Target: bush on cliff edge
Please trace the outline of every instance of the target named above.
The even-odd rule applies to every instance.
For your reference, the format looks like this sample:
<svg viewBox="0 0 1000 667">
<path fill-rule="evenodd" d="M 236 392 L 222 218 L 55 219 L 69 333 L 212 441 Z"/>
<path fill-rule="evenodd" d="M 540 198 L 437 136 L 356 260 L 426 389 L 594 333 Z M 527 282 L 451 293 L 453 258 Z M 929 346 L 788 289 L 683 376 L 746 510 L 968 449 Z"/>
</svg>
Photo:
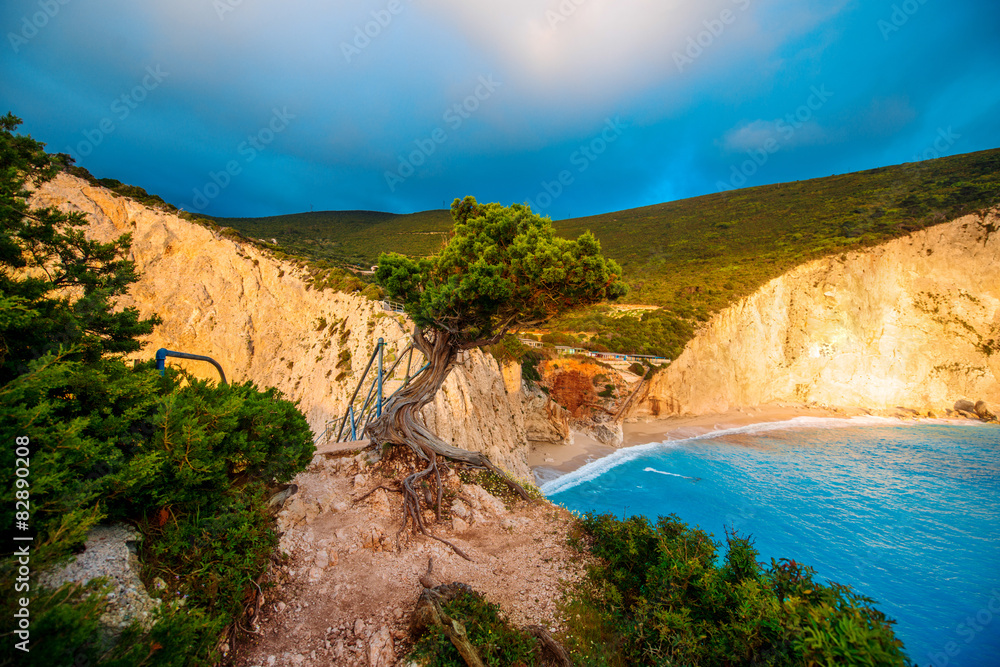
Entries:
<svg viewBox="0 0 1000 667">
<path fill-rule="evenodd" d="M 718 544 L 703 530 L 689 527 L 673 515 L 659 518 L 655 525 L 642 516 L 619 520 L 612 516 L 587 514 L 581 522 L 582 532 L 598 562 L 566 606 L 568 625 L 565 642 L 581 665 L 762 665 L 775 666 L 847 664 L 856 665 L 909 665 L 901 642 L 893 633 L 894 622 L 872 606 L 874 601 L 835 583 L 817 583 L 814 569 L 785 559 L 761 566 L 751 539 L 728 534 L 725 558 L 717 563 Z"/>
<path fill-rule="evenodd" d="M 117 355 L 141 350 L 140 336 L 150 333 L 157 318 L 141 319 L 136 309 L 117 309 L 114 302 L 136 280 L 135 265 L 128 260 L 129 236 L 103 244 L 85 238 L 83 215 L 30 207 L 28 186 L 49 180 L 66 161 L 47 155 L 38 141 L 12 134 L 21 121 L 9 114 L 0 120 L 0 442 L 0 493 L 11 501 L 0 505 L 0 525 L 5 533 L 31 537 L 29 590 L 17 585 L 20 565 L 8 534 L 0 563 L 0 590 L 11 592 L 0 599 L 2 645 L 0 666 L 28 656 L 34 665 L 173 665 L 212 664 L 220 632 L 242 614 L 244 597 L 264 569 L 277 541 L 264 505 L 269 484 L 288 480 L 309 463 L 314 449 L 304 416 L 274 389 L 260 391 L 252 383 L 218 386 L 170 371 L 162 378 L 149 363 L 134 366 Z M 108 602 L 99 582 L 87 587 L 66 585 L 55 591 L 39 587 L 38 573 L 71 558 L 82 546 L 90 529 L 103 520 L 135 524 L 143 534 L 141 575 L 148 587 L 158 577 L 164 581 L 158 624 L 150 628 L 135 623 L 116 636 L 103 626 L 100 617 Z M 30 599 L 30 654 L 14 648 L 19 599 Z M 18 464 L 15 445 L 28 443 L 28 456 Z"/>
</svg>

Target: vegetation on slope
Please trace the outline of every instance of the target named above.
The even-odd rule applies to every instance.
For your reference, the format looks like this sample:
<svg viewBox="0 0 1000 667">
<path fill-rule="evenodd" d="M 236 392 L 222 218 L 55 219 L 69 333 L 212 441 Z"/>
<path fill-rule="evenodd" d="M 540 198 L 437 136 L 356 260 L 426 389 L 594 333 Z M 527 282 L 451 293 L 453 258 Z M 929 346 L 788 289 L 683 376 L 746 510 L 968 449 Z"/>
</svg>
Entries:
<svg viewBox="0 0 1000 667">
<path fill-rule="evenodd" d="M 589 229 L 601 243 L 603 251 L 621 265 L 630 288 L 629 302 L 663 307 L 659 314 L 621 314 L 599 305 L 569 314 L 550 323 L 551 330 L 590 333 L 599 349 L 674 357 L 693 334 L 695 324 L 805 261 L 869 246 L 1000 203 L 1000 148 L 987 151 L 824 178 L 732 191 L 613 213 L 553 222 L 557 234 L 573 239 Z M 318 213 L 257 219 L 218 220 L 254 237 L 276 238 L 282 247 L 314 259 L 363 265 L 371 264 L 382 250 L 420 257 L 436 253 L 451 224 L 447 211 L 429 211 L 409 216 L 369 213 Z"/>
<path fill-rule="evenodd" d="M 324 212 L 304 213 L 262 218 L 213 218 L 217 223 L 237 229 L 247 236 L 267 240 L 275 239 L 280 247 L 287 252 L 317 261 L 325 261 L 338 265 L 367 269 L 376 263 L 380 254 L 396 252 L 413 257 L 424 257 L 439 253 L 449 237 L 454 222 L 448 210 L 433 210 L 405 215 L 367 211 Z"/>
<path fill-rule="evenodd" d="M 0 508 L 0 520 L 5 530 L 34 539 L 26 543 L 7 539 L 0 561 L 0 589 L 20 594 L 3 596 L 0 608 L 5 619 L 0 665 L 15 664 L 24 656 L 15 645 L 23 641 L 35 664 L 178 665 L 214 664 L 221 632 L 244 617 L 245 599 L 256 600 L 258 580 L 277 542 L 265 504 L 269 489 L 305 468 L 315 450 L 305 417 L 275 390 L 260 391 L 250 383 L 217 386 L 170 371 L 162 378 L 151 363 L 129 364 L 119 355 L 142 349 L 138 337 L 150 333 L 157 319 L 142 320 L 134 309 L 116 310 L 115 302 L 137 278 L 134 265 L 128 258 L 129 235 L 104 244 L 89 240 L 83 235 L 84 216 L 51 209 L 31 209 L 25 183 L 47 181 L 63 166 L 31 138 L 12 134 L 21 121 L 9 114 L 0 120 L 0 438 L 9 445 L 0 451 L 0 491 L 11 501 Z M 134 525 L 143 534 L 141 576 L 148 590 L 162 599 L 154 626 L 137 622 L 117 634 L 100 619 L 109 602 L 100 582 L 83 587 L 70 583 L 53 590 L 41 586 L 39 574 L 71 558 L 83 545 L 91 527 L 110 521 Z M 14 637 L 22 600 L 29 600 L 30 636 Z M 22 573 L 26 560 L 13 549 L 28 543 L 29 574 Z"/>
<path fill-rule="evenodd" d="M 755 291 L 762 284 L 811 259 L 869 246 L 1000 203 L 1000 149 L 810 180 L 731 191 L 608 214 L 555 222 L 558 232 L 569 236 L 590 228 L 607 253 L 621 264 L 632 290 L 631 302 L 657 305 L 702 318 Z"/>
<path fill-rule="evenodd" d="M 619 520 L 609 515 L 586 515 L 582 521 L 583 540 L 598 562 L 574 593 L 565 609 L 568 625 L 564 638 L 576 664 L 592 666 L 677 665 L 725 666 L 730 665 L 909 665 L 901 641 L 894 636 L 893 621 L 873 607 L 874 600 L 855 594 L 848 586 L 816 582 L 814 569 L 784 558 L 763 567 L 751 539 L 727 533 L 725 558 L 717 558 L 718 545 L 705 531 L 687 526 L 674 515 L 659 518 L 654 525 L 642 516 Z"/>
</svg>

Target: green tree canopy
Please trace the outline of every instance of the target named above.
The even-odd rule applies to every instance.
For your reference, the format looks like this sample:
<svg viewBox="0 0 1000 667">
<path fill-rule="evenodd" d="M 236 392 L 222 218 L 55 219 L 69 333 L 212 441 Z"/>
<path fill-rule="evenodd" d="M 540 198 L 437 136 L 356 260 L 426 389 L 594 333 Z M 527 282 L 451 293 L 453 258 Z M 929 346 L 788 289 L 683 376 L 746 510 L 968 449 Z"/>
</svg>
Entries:
<svg viewBox="0 0 1000 667">
<path fill-rule="evenodd" d="M 381 417 L 366 426 L 365 433 L 374 443 L 407 445 L 428 462 L 428 467 L 403 479 L 404 525 L 412 520 L 414 529 L 449 544 L 460 556 L 467 557 L 458 547 L 428 532 L 421 517 L 421 501 L 413 485 L 424 477 L 437 480 L 439 517 L 442 489 L 436 461 L 441 457 L 489 469 L 523 498 L 530 498 L 524 488 L 496 466 L 485 455 L 446 443 L 424 426 L 420 410 L 431 401 L 446 380 L 460 351 L 498 342 L 509 330 L 528 324 L 543 322 L 563 311 L 626 294 L 619 264 L 602 256 L 599 243 L 589 231 L 574 241 L 555 237 L 550 219 L 533 214 L 529 207 L 516 204 L 506 207 L 496 203 L 481 205 L 472 197 L 454 200 L 450 211 L 455 222 L 453 234 L 439 255 L 417 260 L 398 254 L 381 254 L 376 277 L 391 299 L 401 300 L 414 323 L 413 343 L 427 358 L 427 368 L 388 401 Z"/>
<path fill-rule="evenodd" d="M 142 320 L 134 307 L 115 312 L 114 301 L 137 279 L 134 263 L 126 259 L 132 237 L 127 234 L 105 244 L 87 239 L 81 227 L 87 223 L 82 213 L 67 214 L 52 208 L 31 209 L 29 186 L 36 186 L 54 177 L 68 162 L 67 156 L 51 156 L 44 151 L 44 145 L 28 136 L 13 135 L 21 120 L 9 113 L 0 119 L 0 384 L 27 371 L 27 362 L 63 347 L 79 351 L 71 357 L 92 363 L 106 353 L 128 353 L 141 348 L 137 337 L 151 332 L 157 318 Z"/>
<path fill-rule="evenodd" d="M 520 325 L 542 322 L 565 310 L 626 294 L 628 288 L 621 279 L 622 271 L 616 262 L 602 256 L 599 242 L 589 231 L 575 240 L 554 237 L 551 221 L 531 212 L 529 207 L 517 204 L 506 207 L 496 203 L 480 204 L 471 196 L 453 203 L 451 209 L 455 224 L 453 235 L 440 255 L 417 260 L 398 254 L 381 254 L 376 277 L 391 299 L 401 300 L 417 327 L 448 333 L 458 348 L 469 348 L 495 341 L 507 331 Z"/>
<path fill-rule="evenodd" d="M 0 118 L 0 442 L 0 494 L 11 500 L 0 509 L 0 522 L 8 532 L 32 530 L 30 595 L 32 627 L 30 650 L 36 664 L 193 665 L 218 663 L 219 634 L 243 614 L 246 598 L 267 566 L 277 540 L 266 503 L 276 486 L 307 466 L 315 450 L 309 425 L 301 412 L 274 389 L 259 389 L 249 381 L 219 386 L 171 369 L 162 377 L 149 361 L 135 366 L 120 355 L 141 349 L 137 337 L 150 331 L 157 318 L 142 320 L 135 309 L 116 310 L 115 301 L 137 277 L 129 255 L 129 235 L 104 244 L 86 239 L 83 215 L 32 207 L 30 188 L 52 178 L 67 162 L 63 157 L 46 155 L 43 144 L 13 133 L 21 121 L 10 114 Z M 135 624 L 115 637 L 100 622 L 107 600 L 97 585 L 68 584 L 54 591 L 41 586 L 40 574 L 78 550 L 95 524 L 105 520 L 134 524 L 142 533 L 142 576 L 148 586 L 156 576 L 170 583 L 157 594 L 163 599 L 152 630 Z M 13 592 L 21 565 L 9 535 L 0 554 L 0 589 Z M 0 615 L 15 620 L 18 596 L 0 597 Z M 0 666 L 18 662 L 13 639 L 0 648 Z M 0 623 L 0 634 L 10 638 L 16 625 Z M 183 607 L 169 601 L 187 598 Z"/>
</svg>

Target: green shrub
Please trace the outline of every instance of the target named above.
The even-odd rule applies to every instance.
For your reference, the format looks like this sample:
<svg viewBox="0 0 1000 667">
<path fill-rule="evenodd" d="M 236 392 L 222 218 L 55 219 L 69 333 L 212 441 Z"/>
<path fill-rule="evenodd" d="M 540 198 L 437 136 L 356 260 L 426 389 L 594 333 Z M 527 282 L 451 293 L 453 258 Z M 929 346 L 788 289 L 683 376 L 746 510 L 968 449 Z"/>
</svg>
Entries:
<svg viewBox="0 0 1000 667">
<path fill-rule="evenodd" d="M 541 381 L 541 376 L 538 370 L 538 365 L 541 361 L 543 357 L 539 352 L 529 349 L 522 358 L 522 378 L 531 385 Z"/>
<path fill-rule="evenodd" d="M 192 664 L 213 664 L 220 657 L 216 651 L 216 643 L 225 626 L 223 618 L 209 618 L 203 610 L 175 602 L 163 605 L 154 614 L 156 623 L 148 630 L 136 623 L 127 628 L 113 641 L 98 619 L 108 601 L 98 582 L 92 582 L 86 586 L 67 584 L 55 591 L 43 590 L 32 601 L 32 635 L 59 640 L 36 642 L 31 647 L 31 664 L 61 666 L 101 665 L 105 667 L 185 667 Z"/>
<path fill-rule="evenodd" d="M 371 301 L 380 301 L 384 299 L 385 294 L 383 289 L 375 283 L 373 283 L 366 286 L 361 292 L 361 296 L 362 296 Z"/>
<path fill-rule="evenodd" d="M 560 346 L 575 347 L 580 343 L 577 338 L 571 334 L 560 332 L 555 332 L 547 333 L 541 336 L 541 341 L 548 344 Z"/>
<path fill-rule="evenodd" d="M 29 372 L 0 388 L 0 438 L 30 437 L 32 527 L 38 531 L 31 561 L 34 573 L 69 557 L 83 542 L 89 529 L 104 519 L 136 524 L 142 533 L 142 576 L 147 585 L 158 576 L 171 583 L 163 594 L 170 599 L 187 599 L 185 610 L 170 617 L 171 637 L 182 633 L 191 649 L 178 664 L 206 663 L 220 631 L 237 616 L 251 581 L 260 576 L 277 541 L 264 510 L 266 485 L 287 479 L 307 465 L 314 449 L 306 420 L 292 403 L 281 399 L 276 390 L 258 391 L 251 383 L 218 386 L 171 370 L 163 378 L 147 363 L 133 369 L 114 359 L 92 364 L 64 361 L 51 354 L 31 363 Z M 88 653 L 93 633 L 68 632 L 90 617 L 101 596 L 62 595 L 43 591 L 33 602 L 32 653 L 38 646 L 55 652 Z M 167 646 L 169 637 L 157 639 L 166 629 L 127 633 L 112 649 L 100 648 L 102 664 L 136 664 L 140 661 L 115 663 L 111 656 L 131 654 L 141 644 Z M 15 485 L 13 448 L 0 453 L 0 489 L 12 497 Z M 7 558 L 0 569 L 0 585 L 13 587 L 13 559 Z M 0 519 L 12 526 L 14 505 L 0 507 Z M 165 649 L 151 664 L 169 664 Z M 1 605 L 8 617 L 13 611 L 11 598 Z"/>
<path fill-rule="evenodd" d="M 498 605 L 488 602 L 475 592 L 460 592 L 454 599 L 442 602 L 442 609 L 447 615 L 465 626 L 469 640 L 478 651 L 485 664 L 494 667 L 521 665 L 525 667 L 542 664 L 537 640 L 512 626 L 501 613 Z M 429 667 L 464 667 L 466 663 L 440 628 L 432 627 L 416 642 L 410 657 Z"/>
<path fill-rule="evenodd" d="M 686 526 L 676 516 L 662 517 L 653 525 L 642 516 L 619 520 L 610 515 L 587 515 L 581 522 L 591 541 L 591 551 L 600 560 L 567 604 L 569 624 L 566 643 L 584 664 L 677 665 L 905 665 L 909 664 L 892 629 L 893 622 L 872 606 L 873 601 L 837 584 L 816 583 L 813 569 L 785 560 L 772 562 L 768 569 L 759 564 L 752 540 L 726 533 L 727 551 L 720 565 L 717 561 L 718 544 L 704 531 Z M 593 637 L 619 637 L 594 652 Z"/>
<path fill-rule="evenodd" d="M 508 334 L 502 338 L 499 342 L 486 348 L 486 350 L 501 364 L 505 363 L 520 362 L 531 348 L 525 345 L 513 334 Z"/>
</svg>

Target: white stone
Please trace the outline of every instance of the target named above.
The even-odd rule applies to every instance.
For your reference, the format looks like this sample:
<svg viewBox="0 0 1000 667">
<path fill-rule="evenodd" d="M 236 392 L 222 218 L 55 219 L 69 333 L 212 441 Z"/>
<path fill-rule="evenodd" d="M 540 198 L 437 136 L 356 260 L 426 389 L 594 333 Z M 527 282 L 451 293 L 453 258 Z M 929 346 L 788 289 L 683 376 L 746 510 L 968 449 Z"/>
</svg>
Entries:
<svg viewBox="0 0 1000 667">
<path fill-rule="evenodd" d="M 451 511 L 453 515 L 460 517 L 465 518 L 469 516 L 469 510 L 463 501 L 459 499 L 455 499 L 451 506 Z"/>
<path fill-rule="evenodd" d="M 483 510 L 486 514 L 500 516 L 509 513 L 503 502 L 490 494 L 481 487 L 473 484 L 466 484 L 461 487 L 461 493 L 470 498 L 475 508 Z"/>
<path fill-rule="evenodd" d="M 390 667 L 395 664 L 395 655 L 392 636 L 388 627 L 383 625 L 377 632 L 373 634 L 369 641 L 369 665 L 372 667 Z"/>
</svg>

